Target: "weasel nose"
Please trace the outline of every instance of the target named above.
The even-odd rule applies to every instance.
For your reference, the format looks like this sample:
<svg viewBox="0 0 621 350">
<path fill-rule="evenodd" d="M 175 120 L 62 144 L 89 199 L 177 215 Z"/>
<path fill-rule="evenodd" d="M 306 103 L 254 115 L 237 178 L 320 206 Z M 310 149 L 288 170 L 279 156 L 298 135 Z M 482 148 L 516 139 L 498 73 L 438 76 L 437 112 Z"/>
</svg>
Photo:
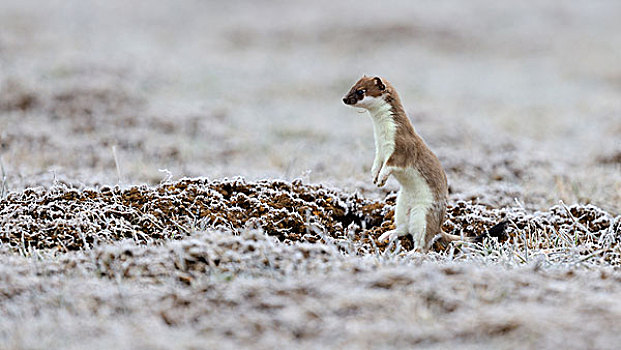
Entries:
<svg viewBox="0 0 621 350">
<path fill-rule="evenodd" d="M 345 104 L 347 104 L 347 97 L 345 97 L 342 99 Z"/>
</svg>

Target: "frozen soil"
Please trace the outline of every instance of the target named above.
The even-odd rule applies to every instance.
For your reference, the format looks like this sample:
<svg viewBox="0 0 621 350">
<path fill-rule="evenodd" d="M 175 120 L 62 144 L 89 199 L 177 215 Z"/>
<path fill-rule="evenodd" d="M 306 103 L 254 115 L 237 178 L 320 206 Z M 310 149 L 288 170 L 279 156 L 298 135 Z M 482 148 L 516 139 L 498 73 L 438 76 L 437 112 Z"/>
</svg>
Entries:
<svg viewBox="0 0 621 350">
<path fill-rule="evenodd" d="M 354 3 L 277 1 L 200 2 L 194 1 L 104 2 L 74 1 L 52 2 L 0 1 L 0 349 L 86 348 L 352 348 L 616 348 L 621 341 L 621 102 L 621 4 L 617 1 L 568 2 L 553 0 L 501 4 L 492 0 L 407 2 L 359 0 Z M 479 234 L 503 219 L 509 222 L 506 238 L 477 244 L 459 243 L 423 255 L 412 251 L 408 236 L 388 247 L 375 239 L 392 227 L 396 181 L 379 190 L 369 181 L 374 145 L 369 118 L 341 104 L 341 97 L 361 74 L 381 74 L 395 85 L 417 130 L 439 157 L 449 177 L 450 199 L 444 231 L 468 237 Z"/>
<path fill-rule="evenodd" d="M 507 260 L 496 262 L 466 254 L 458 254 L 452 258 L 437 254 L 405 256 L 344 255 L 331 245 L 303 243 L 284 245 L 258 231 L 245 231 L 239 235 L 209 231 L 163 245 L 146 247 L 127 242 L 48 257 L 27 258 L 8 254 L 2 255 L 0 300 L 3 316 L 0 330 L 7 348 L 83 348 L 85 343 L 94 348 L 283 348 L 399 348 L 417 346 L 429 348 L 463 347 L 468 348 L 556 348 L 613 348 L 621 340 L 616 323 L 621 314 L 618 297 L 621 292 L 621 273 L 611 268 L 581 269 L 574 266 L 546 265 L 544 258 L 516 267 Z"/>
</svg>

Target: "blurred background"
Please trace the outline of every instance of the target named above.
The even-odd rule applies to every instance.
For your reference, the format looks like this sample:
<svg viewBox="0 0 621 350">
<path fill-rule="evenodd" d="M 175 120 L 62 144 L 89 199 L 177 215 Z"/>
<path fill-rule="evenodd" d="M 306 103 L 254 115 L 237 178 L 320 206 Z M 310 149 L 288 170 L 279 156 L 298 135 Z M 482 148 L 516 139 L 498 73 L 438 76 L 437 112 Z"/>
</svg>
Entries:
<svg viewBox="0 0 621 350">
<path fill-rule="evenodd" d="M 5 0 L 0 3 L 0 156 L 9 190 L 63 182 L 76 187 L 106 184 L 157 184 L 171 174 L 174 179 L 187 176 L 303 179 L 379 197 L 398 188 L 392 179 L 384 190 L 374 189 L 369 174 L 374 152 L 372 126 L 369 117 L 343 105 L 340 98 L 362 74 L 383 76 L 395 85 L 417 130 L 437 154 L 448 172 L 452 199 L 471 199 L 494 206 L 519 204 L 534 209 L 546 208 L 560 201 L 592 203 L 618 214 L 621 207 L 621 2 L 617 1 L 413 1 L 159 1 L 55 1 Z"/>
</svg>

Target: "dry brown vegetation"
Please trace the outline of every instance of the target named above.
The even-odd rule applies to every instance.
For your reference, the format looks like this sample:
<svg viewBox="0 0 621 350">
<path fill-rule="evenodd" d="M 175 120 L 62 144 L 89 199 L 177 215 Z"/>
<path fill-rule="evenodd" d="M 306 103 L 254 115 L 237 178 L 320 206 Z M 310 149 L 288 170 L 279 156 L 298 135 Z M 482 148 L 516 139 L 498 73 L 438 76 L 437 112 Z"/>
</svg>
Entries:
<svg viewBox="0 0 621 350">
<path fill-rule="evenodd" d="M 122 190 L 119 186 L 79 190 L 59 186 L 49 190 L 28 189 L 22 192 L 9 194 L 0 204 L 0 213 L 2 217 L 0 241 L 8 248 L 28 256 L 41 249 L 62 251 L 87 250 L 99 245 L 130 239 L 139 244 L 161 243 L 191 236 L 197 231 L 215 229 L 237 235 L 248 229 L 258 229 L 286 244 L 303 243 L 338 243 L 343 251 L 363 255 L 384 251 L 384 244 L 377 242 L 377 237 L 389 229 L 394 229 L 394 193 L 384 201 L 364 199 L 360 194 L 350 194 L 316 185 L 305 185 L 301 181 L 289 182 L 269 180 L 250 182 L 240 179 L 210 181 L 206 179 L 185 179 L 177 182 L 165 183 L 156 187 L 138 186 Z M 459 201 L 449 206 L 444 232 L 470 237 L 476 236 L 502 220 L 511 222 L 506 239 L 516 244 L 515 255 L 526 263 L 523 251 L 533 250 L 553 261 L 565 258 L 577 258 L 576 263 L 590 262 L 618 266 L 621 262 L 620 230 L 621 216 L 616 217 L 592 205 L 558 205 L 545 212 L 530 214 L 519 208 L 492 209 L 472 202 Z M 410 236 L 401 239 L 405 250 L 411 250 Z M 437 246 L 438 251 L 446 248 Z"/>
</svg>

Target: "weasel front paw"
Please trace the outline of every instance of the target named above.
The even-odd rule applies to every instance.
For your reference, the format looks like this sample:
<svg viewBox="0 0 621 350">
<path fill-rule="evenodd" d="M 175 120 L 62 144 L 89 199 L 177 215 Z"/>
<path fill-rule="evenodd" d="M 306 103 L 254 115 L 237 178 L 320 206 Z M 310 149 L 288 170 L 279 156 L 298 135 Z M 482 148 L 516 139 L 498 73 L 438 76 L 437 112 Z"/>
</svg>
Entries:
<svg viewBox="0 0 621 350">
<path fill-rule="evenodd" d="M 379 166 L 375 167 L 375 165 L 371 171 L 371 174 L 373 178 L 373 184 L 377 184 L 380 172 L 380 170 L 381 170 Z"/>
<path fill-rule="evenodd" d="M 379 178 L 374 181 L 374 182 L 378 187 L 382 187 L 386 184 L 387 180 L 387 177 L 386 177 L 379 179 Z"/>
<path fill-rule="evenodd" d="M 384 178 L 382 182 L 380 178 L 379 179 L 379 175 L 374 178 L 373 183 L 374 184 L 379 187 L 381 187 L 385 185 L 386 181 Z"/>
<path fill-rule="evenodd" d="M 393 169 L 392 167 L 384 166 L 378 175 L 376 180 L 375 183 L 378 187 L 382 187 L 386 184 L 387 180 L 391 174 Z"/>
</svg>

